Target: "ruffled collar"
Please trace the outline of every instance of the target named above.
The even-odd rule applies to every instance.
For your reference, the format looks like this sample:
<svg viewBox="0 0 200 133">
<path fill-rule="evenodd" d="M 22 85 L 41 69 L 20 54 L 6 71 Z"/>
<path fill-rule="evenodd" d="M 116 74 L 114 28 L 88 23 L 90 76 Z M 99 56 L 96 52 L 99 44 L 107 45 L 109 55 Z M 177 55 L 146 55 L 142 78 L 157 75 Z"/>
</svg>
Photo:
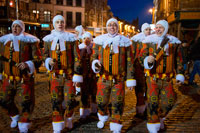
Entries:
<svg viewBox="0 0 200 133">
<path fill-rule="evenodd" d="M 115 44 L 116 42 L 118 46 L 121 47 L 127 47 L 131 45 L 131 43 L 130 39 L 122 35 L 118 34 L 118 35 L 114 37 L 110 37 L 108 34 L 105 34 L 98 36 L 94 39 L 94 43 L 100 45 L 104 46 L 107 45 L 107 44 L 112 42 L 112 40 Z"/>
<path fill-rule="evenodd" d="M 1 37 L 0 38 L 0 42 L 4 43 L 5 44 L 9 41 L 13 41 L 15 38 L 15 40 L 19 40 L 25 42 L 30 42 L 34 43 L 35 42 L 39 42 L 40 40 L 36 37 L 27 33 L 23 32 L 25 33 L 21 33 L 20 35 L 16 36 L 11 33 L 3 36 Z"/>
<path fill-rule="evenodd" d="M 139 33 L 131 38 L 131 40 L 135 41 L 136 42 L 142 42 L 144 40 L 146 40 L 144 39 L 148 36 L 144 36 L 146 35 L 142 32 L 140 33 Z"/>
<path fill-rule="evenodd" d="M 160 45 L 164 37 L 165 36 L 162 36 L 160 37 L 155 34 L 151 35 L 148 36 L 148 38 L 147 36 L 143 42 L 144 43 L 149 43 L 158 44 L 157 47 L 157 48 L 161 46 Z M 169 39 L 169 41 L 167 42 L 174 44 L 179 44 L 182 42 L 177 38 L 175 37 L 170 35 L 166 35 Z M 166 55 L 169 55 L 169 44 L 168 43 L 164 46 L 164 50 L 166 53 Z"/>
<path fill-rule="evenodd" d="M 119 35 L 117 32 L 114 34 L 107 33 L 109 37 L 113 38 L 117 36 L 118 35 Z"/>
<path fill-rule="evenodd" d="M 5 46 L 7 43 L 7 42 L 11 41 L 13 42 L 13 46 L 15 51 L 19 51 L 19 40 L 25 42 L 30 42 L 28 43 L 32 42 L 30 43 L 39 42 L 39 39 L 38 38 L 27 33 L 21 33 L 20 35 L 16 36 L 12 34 L 8 34 L 3 36 L 0 38 L 0 42 L 4 43 Z"/>
<path fill-rule="evenodd" d="M 148 36 L 145 38 L 146 39 L 141 42 L 145 43 L 150 43 L 157 44 L 162 41 L 164 37 L 160 37 L 155 34 L 153 34 Z M 177 43 L 175 44 L 180 44 L 181 42 L 179 39 L 173 36 L 167 34 L 166 36 L 170 39 L 169 40 L 168 42 L 173 44 Z"/>
<path fill-rule="evenodd" d="M 62 31 L 64 32 L 59 32 L 55 30 L 54 29 L 51 33 L 51 34 L 48 35 L 43 38 L 43 41 L 47 42 L 51 42 L 52 41 L 56 38 L 66 41 L 68 41 L 72 42 L 77 40 L 76 36 L 74 36 L 76 35 L 68 32 Z"/>
<path fill-rule="evenodd" d="M 126 37 L 119 34 L 118 34 L 113 37 L 112 37 L 107 33 L 108 34 L 104 34 L 99 36 L 94 39 L 94 43 L 100 45 L 102 45 L 103 48 L 106 48 L 108 46 L 109 48 L 112 44 L 113 48 L 113 52 L 115 53 L 119 53 L 119 47 L 127 47 L 131 45 L 131 41 Z"/>
</svg>

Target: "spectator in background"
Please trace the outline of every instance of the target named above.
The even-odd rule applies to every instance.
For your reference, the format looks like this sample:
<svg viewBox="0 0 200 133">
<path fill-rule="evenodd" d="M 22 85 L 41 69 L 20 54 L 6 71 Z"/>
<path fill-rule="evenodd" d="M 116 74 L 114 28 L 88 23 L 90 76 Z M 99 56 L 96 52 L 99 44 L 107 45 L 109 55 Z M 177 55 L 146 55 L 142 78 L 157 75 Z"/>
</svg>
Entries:
<svg viewBox="0 0 200 133">
<path fill-rule="evenodd" d="M 188 72 L 189 67 L 188 69 L 189 57 L 189 44 L 187 40 L 183 40 L 183 41 L 181 45 L 181 50 L 183 57 L 183 64 L 184 70 L 186 74 L 190 72 Z"/>
<path fill-rule="evenodd" d="M 190 55 L 190 59 L 194 62 L 193 69 L 190 75 L 189 82 L 191 85 L 195 84 L 194 82 L 194 78 L 196 74 L 200 75 L 200 50 L 199 52 L 200 48 L 200 30 L 195 40 L 194 39 L 194 43 L 190 46 L 190 52 L 191 50 Z"/>
</svg>

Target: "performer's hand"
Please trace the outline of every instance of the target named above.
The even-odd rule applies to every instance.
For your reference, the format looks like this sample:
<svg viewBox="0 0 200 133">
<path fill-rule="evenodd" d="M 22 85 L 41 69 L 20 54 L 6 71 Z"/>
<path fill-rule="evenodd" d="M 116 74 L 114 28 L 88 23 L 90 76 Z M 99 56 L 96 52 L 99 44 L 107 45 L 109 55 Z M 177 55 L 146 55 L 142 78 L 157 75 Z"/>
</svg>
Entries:
<svg viewBox="0 0 200 133">
<path fill-rule="evenodd" d="M 78 87 L 80 87 L 80 83 L 79 82 L 75 82 L 74 81 L 73 86 Z"/>
<path fill-rule="evenodd" d="M 181 86 L 182 84 L 182 82 L 178 80 L 176 80 L 176 84 L 177 86 Z"/>
<path fill-rule="evenodd" d="M 30 67 L 27 66 L 29 65 L 23 62 L 20 63 L 16 66 L 21 70 L 23 70 Z"/>
<path fill-rule="evenodd" d="M 185 47 L 189 46 L 189 44 L 187 43 L 182 43 L 182 46 Z"/>
<path fill-rule="evenodd" d="M 128 87 L 129 90 L 133 91 L 135 89 L 134 85 L 133 87 Z"/>
<path fill-rule="evenodd" d="M 99 63 L 98 61 L 95 65 L 95 69 L 96 71 L 100 71 L 102 66 L 101 65 L 100 61 Z"/>
<path fill-rule="evenodd" d="M 52 58 L 51 60 L 50 58 L 49 63 L 52 67 L 53 65 L 54 67 L 55 63 Z"/>
<path fill-rule="evenodd" d="M 151 55 L 150 55 L 147 60 L 148 63 L 153 63 L 155 60 L 155 58 Z"/>
<path fill-rule="evenodd" d="M 85 38 L 83 42 L 85 44 L 88 46 L 89 45 L 91 41 L 90 38 Z"/>
</svg>

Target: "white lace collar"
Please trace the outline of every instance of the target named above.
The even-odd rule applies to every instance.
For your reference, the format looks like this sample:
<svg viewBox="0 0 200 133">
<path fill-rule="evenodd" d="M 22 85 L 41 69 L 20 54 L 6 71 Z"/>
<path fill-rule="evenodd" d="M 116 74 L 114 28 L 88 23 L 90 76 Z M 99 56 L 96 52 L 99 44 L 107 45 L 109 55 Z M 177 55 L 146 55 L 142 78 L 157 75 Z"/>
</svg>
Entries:
<svg viewBox="0 0 200 133">
<path fill-rule="evenodd" d="M 137 33 L 139 34 L 133 36 L 131 39 L 132 40 L 136 42 L 141 42 L 148 36 L 144 36 L 146 35 L 142 32 L 141 33 Z"/>
<path fill-rule="evenodd" d="M 69 41 L 72 42 L 76 40 L 77 40 L 76 36 L 74 36 L 76 35 L 68 32 L 63 31 L 65 32 L 58 32 L 54 30 L 51 32 L 52 33 L 48 35 L 43 38 L 43 41 L 47 42 L 51 42 L 52 41 L 56 38 L 61 39 L 65 41 Z"/>
<path fill-rule="evenodd" d="M 15 36 L 11 33 L 3 36 L 1 37 L 0 38 L 0 42 L 3 43 L 7 43 L 9 41 L 13 41 L 14 37 L 15 38 L 18 40 L 25 42 L 30 42 L 34 43 L 35 42 L 39 42 L 40 40 L 36 37 L 27 33 L 24 32 L 24 33 L 19 34 L 21 35 Z"/>
<path fill-rule="evenodd" d="M 19 51 L 19 40 L 25 42 L 30 42 L 28 43 L 32 42 L 30 43 L 39 42 L 39 39 L 36 37 L 27 33 L 21 33 L 20 35 L 16 36 L 12 34 L 8 34 L 1 37 L 0 38 L 0 42 L 4 43 L 5 46 L 7 43 L 7 42 L 11 41 L 13 42 L 13 46 L 15 51 Z"/>
<path fill-rule="evenodd" d="M 164 37 L 160 37 L 155 34 L 153 34 L 148 36 L 145 38 L 146 39 L 141 42 L 145 43 L 149 43 L 158 44 L 163 38 Z M 166 35 L 169 39 L 169 43 L 176 44 L 174 43 L 179 44 L 182 42 L 177 38 L 175 37 L 170 35 Z"/>
<path fill-rule="evenodd" d="M 98 36 L 94 39 L 94 43 L 100 45 L 104 46 L 108 44 L 105 43 L 108 43 L 112 41 L 113 41 L 120 47 L 127 47 L 131 45 L 131 43 L 130 39 L 124 36 L 119 34 L 113 38 L 111 37 L 107 34 L 103 34 L 103 35 Z"/>
</svg>

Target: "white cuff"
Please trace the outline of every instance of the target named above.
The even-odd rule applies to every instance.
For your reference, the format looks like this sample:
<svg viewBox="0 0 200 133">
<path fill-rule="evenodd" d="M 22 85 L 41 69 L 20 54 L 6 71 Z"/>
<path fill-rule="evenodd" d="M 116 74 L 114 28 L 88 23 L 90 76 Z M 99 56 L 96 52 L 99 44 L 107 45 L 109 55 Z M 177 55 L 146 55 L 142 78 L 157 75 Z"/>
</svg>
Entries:
<svg viewBox="0 0 200 133">
<path fill-rule="evenodd" d="M 2 74 L 0 74 L 0 80 L 4 79 L 3 78 Z"/>
<path fill-rule="evenodd" d="M 160 123 L 147 123 L 147 128 L 150 133 L 157 133 L 160 129 Z"/>
<path fill-rule="evenodd" d="M 100 71 L 101 70 L 97 71 L 95 69 L 95 65 L 96 63 L 100 63 L 100 61 L 96 59 L 97 60 L 93 60 L 92 65 L 92 69 L 94 72 L 95 73 L 99 73 Z"/>
<path fill-rule="evenodd" d="M 76 87 L 76 94 L 77 94 L 81 92 L 81 88 L 80 87 Z"/>
<path fill-rule="evenodd" d="M 54 68 L 51 66 L 51 70 L 49 66 L 50 66 L 49 61 L 53 58 L 46 58 L 45 62 L 45 66 L 48 71 L 50 71 Z"/>
<path fill-rule="evenodd" d="M 83 80 L 83 76 L 81 75 L 74 74 L 73 77 L 72 81 L 75 82 L 81 82 L 82 84 Z"/>
<path fill-rule="evenodd" d="M 29 74 L 33 74 L 35 70 L 34 63 L 31 61 L 26 61 L 25 63 L 28 65 L 30 72 L 27 73 Z"/>
<path fill-rule="evenodd" d="M 108 115 L 102 115 L 99 113 L 97 113 L 97 115 L 100 121 L 102 121 L 104 124 L 107 120 L 108 122 Z"/>
<path fill-rule="evenodd" d="M 61 122 L 52 122 L 53 130 L 58 132 L 62 132 L 60 131 L 63 130 L 65 126 L 63 121 L 59 121 Z"/>
<path fill-rule="evenodd" d="M 128 87 L 132 87 L 136 86 L 136 80 L 134 79 L 128 79 L 126 82 L 126 86 Z"/>
<path fill-rule="evenodd" d="M 184 75 L 180 74 L 177 74 L 179 75 L 176 75 L 176 80 L 178 80 L 182 83 L 184 83 L 185 79 Z"/>
<path fill-rule="evenodd" d="M 110 130 L 114 132 L 119 132 L 120 133 L 123 126 L 122 124 L 116 123 L 111 122 L 110 125 Z"/>
<path fill-rule="evenodd" d="M 28 132 L 28 130 L 30 127 L 30 123 L 26 122 L 27 123 L 23 122 L 18 122 L 18 126 L 20 133 L 23 132 Z"/>
<path fill-rule="evenodd" d="M 154 65 L 154 64 L 150 67 L 149 68 L 148 62 L 149 61 L 147 61 L 149 56 L 147 56 L 146 58 L 145 56 L 144 63 L 144 68 L 147 69 L 152 69 Z"/>
</svg>

